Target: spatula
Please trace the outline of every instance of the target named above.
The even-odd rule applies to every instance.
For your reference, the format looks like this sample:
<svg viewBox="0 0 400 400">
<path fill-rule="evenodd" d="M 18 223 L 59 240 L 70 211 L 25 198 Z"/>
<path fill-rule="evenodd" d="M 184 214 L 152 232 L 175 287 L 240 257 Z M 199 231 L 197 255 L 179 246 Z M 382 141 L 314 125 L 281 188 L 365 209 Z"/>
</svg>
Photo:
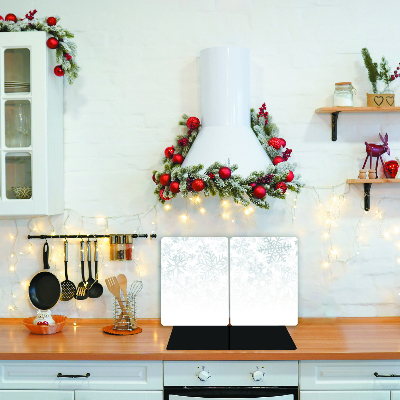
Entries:
<svg viewBox="0 0 400 400">
<path fill-rule="evenodd" d="M 82 239 L 81 244 L 81 266 L 82 282 L 79 283 L 77 289 L 75 297 L 78 300 L 84 300 L 88 298 L 87 284 L 85 278 L 84 273 L 85 253 L 84 246 L 84 242 Z"/>
<path fill-rule="evenodd" d="M 126 310 L 129 315 L 129 317 L 132 321 L 133 320 L 133 316 L 132 312 L 128 298 L 127 289 L 127 279 L 125 275 L 124 274 L 120 274 L 117 276 L 117 280 L 120 287 L 124 295 L 125 300 L 125 304 Z"/>
<path fill-rule="evenodd" d="M 115 276 L 110 277 L 105 279 L 106 285 L 108 289 L 111 293 L 117 300 L 120 306 L 121 310 L 125 313 L 125 308 L 121 299 L 120 295 L 121 289 Z"/>
<path fill-rule="evenodd" d="M 67 240 L 65 240 L 64 245 L 64 252 L 65 274 L 65 279 L 61 284 L 62 291 L 60 299 L 62 301 L 68 301 L 75 297 L 76 291 L 76 287 L 74 283 L 68 279 L 68 273 L 67 269 L 68 259 L 68 244 Z"/>
</svg>

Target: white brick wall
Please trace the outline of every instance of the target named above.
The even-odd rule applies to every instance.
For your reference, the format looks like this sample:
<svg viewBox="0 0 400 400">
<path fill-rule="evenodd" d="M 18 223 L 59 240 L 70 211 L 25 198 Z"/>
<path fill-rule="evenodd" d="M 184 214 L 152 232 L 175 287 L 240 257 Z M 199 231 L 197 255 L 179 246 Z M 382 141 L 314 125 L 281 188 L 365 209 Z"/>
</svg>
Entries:
<svg viewBox="0 0 400 400">
<path fill-rule="evenodd" d="M 398 135 L 400 115 L 341 115 L 339 121 L 339 140 L 335 143 L 330 142 L 330 116 L 314 114 L 316 108 L 331 105 L 335 81 L 352 81 L 357 90 L 355 105 L 365 105 L 369 85 L 360 53 L 361 47 L 368 47 L 374 59 L 386 56 L 393 68 L 400 60 L 397 29 L 400 6 L 397 1 L 345 0 L 131 0 L 87 2 L 72 0 L 64 4 L 42 0 L 13 2 L 9 0 L 3 3 L 3 13 L 14 12 L 21 16 L 34 6 L 40 16 L 59 14 L 62 18 L 61 24 L 75 33 L 79 51 L 80 77 L 73 86 L 65 85 L 65 175 L 66 207 L 86 216 L 119 216 L 139 213 L 154 205 L 152 170 L 159 167 L 163 151 L 180 131 L 177 124 L 182 113 L 200 116 L 198 56 L 201 49 L 212 46 L 244 46 L 250 48 L 252 107 L 258 107 L 265 101 L 299 165 L 298 169 L 309 186 L 332 186 L 356 176 L 365 155 L 364 141 L 376 141 L 378 132 L 388 132 L 392 156 L 400 155 Z M 235 223 L 221 218 L 218 199 L 211 199 L 201 203 L 208 211 L 203 217 L 193 205 L 188 205 L 190 220 L 183 225 L 178 218 L 187 205 L 182 199 L 174 200 L 172 210 L 167 213 L 159 206 L 157 232 L 160 237 L 170 235 L 298 235 L 300 245 L 300 316 L 374 316 L 399 314 L 400 268 L 396 261 L 400 254 L 393 226 L 400 225 L 399 204 L 400 187 L 376 186 L 372 188 L 372 211 L 366 216 L 362 209 L 362 189 L 359 185 L 351 187 L 331 234 L 332 242 L 341 260 L 354 256 L 347 264 L 333 262 L 328 270 L 322 267 L 329 249 L 329 242 L 321 238 L 326 226 L 316 193 L 306 188 L 298 198 L 295 222 L 282 201 L 272 201 L 270 211 L 257 210 L 251 217 L 245 217 L 238 207 L 230 206 L 232 216 L 237 216 Z M 26 316 L 35 312 L 28 302 L 26 290 L 8 269 L 14 262 L 11 234 L 15 234 L 14 220 L 1 220 L 0 225 L 0 316 Z M 137 252 L 143 272 L 144 290 L 139 297 L 139 317 L 159 317 L 159 240 L 138 242 Z M 54 311 L 74 317 L 96 317 L 111 316 L 109 294 L 99 299 L 57 305 Z M 34 251 L 28 255 L 19 255 L 17 270 L 20 281 L 26 283 L 41 267 L 41 242 L 36 240 Z M 67 232 L 104 232 L 104 224 L 94 219 L 85 219 L 82 228 L 80 217 L 71 211 Z M 101 277 L 125 272 L 130 280 L 137 279 L 136 269 L 129 263 L 110 263 L 105 256 Z M 138 227 L 138 221 L 126 217 L 109 221 L 109 232 L 130 232 Z M 27 252 L 27 220 L 16 220 L 19 230 L 15 253 Z M 77 242 L 71 242 L 71 278 L 78 283 Z M 152 232 L 156 216 L 153 210 L 142 219 L 141 231 Z M 52 228 L 47 217 L 30 222 L 44 232 L 51 232 Z M 317 189 L 325 208 L 329 209 L 332 190 Z M 57 268 L 62 270 L 60 242 L 54 242 Z M 64 222 L 61 215 L 50 219 L 59 233 Z M 378 207 L 386 213 L 384 223 L 375 213 L 378 201 L 386 196 Z M 7 307 L 11 305 L 11 288 L 19 311 L 8 312 Z M 345 185 L 335 189 L 336 196 L 350 189 Z M 359 254 L 355 242 L 356 233 L 361 236 Z M 380 236 L 385 231 L 390 231 L 390 240 Z M 356 226 L 361 216 L 363 225 Z M 398 93 L 399 84 L 392 85 Z"/>
</svg>

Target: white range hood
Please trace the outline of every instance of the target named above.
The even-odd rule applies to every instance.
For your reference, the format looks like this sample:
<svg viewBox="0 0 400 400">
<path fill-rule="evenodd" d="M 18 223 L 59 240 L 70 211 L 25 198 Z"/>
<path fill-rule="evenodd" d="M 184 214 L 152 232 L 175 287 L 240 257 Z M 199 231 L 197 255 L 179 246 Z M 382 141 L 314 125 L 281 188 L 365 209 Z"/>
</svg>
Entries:
<svg viewBox="0 0 400 400">
<path fill-rule="evenodd" d="M 182 165 L 187 166 L 202 164 L 206 168 L 217 161 L 227 165 L 238 164 L 239 168 L 236 172 L 245 177 L 254 171 L 264 170 L 271 162 L 252 130 L 250 126 L 250 83 L 249 50 L 244 48 L 230 47 L 217 47 L 201 50 L 200 55 L 200 60 L 202 127 Z"/>
</svg>

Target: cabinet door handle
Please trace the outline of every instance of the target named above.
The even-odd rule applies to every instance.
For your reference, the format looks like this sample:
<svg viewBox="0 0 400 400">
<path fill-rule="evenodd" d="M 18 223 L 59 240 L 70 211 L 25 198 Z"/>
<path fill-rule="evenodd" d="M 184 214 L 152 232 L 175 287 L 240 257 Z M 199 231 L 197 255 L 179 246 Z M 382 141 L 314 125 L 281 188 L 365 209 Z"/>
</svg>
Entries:
<svg viewBox="0 0 400 400">
<path fill-rule="evenodd" d="M 374 375 L 376 377 L 392 378 L 400 378 L 400 375 L 392 374 L 385 375 L 381 375 L 377 372 L 375 372 Z"/>
<path fill-rule="evenodd" d="M 61 373 L 58 373 L 57 376 L 57 378 L 88 378 L 90 377 L 90 373 L 86 373 L 85 375 L 65 375 Z"/>
</svg>

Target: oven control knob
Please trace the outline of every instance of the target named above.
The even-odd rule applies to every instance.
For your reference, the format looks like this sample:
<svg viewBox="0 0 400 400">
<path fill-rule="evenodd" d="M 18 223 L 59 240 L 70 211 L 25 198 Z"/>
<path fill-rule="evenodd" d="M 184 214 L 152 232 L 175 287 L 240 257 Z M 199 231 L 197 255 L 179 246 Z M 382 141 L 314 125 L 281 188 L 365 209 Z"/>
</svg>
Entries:
<svg viewBox="0 0 400 400">
<path fill-rule="evenodd" d="M 256 381 L 262 381 L 264 374 L 264 373 L 257 369 L 257 370 L 252 373 L 253 380 Z"/>
<path fill-rule="evenodd" d="M 203 370 L 199 372 L 198 376 L 199 380 L 203 381 L 207 381 L 211 376 L 209 372 L 203 369 Z"/>
</svg>

